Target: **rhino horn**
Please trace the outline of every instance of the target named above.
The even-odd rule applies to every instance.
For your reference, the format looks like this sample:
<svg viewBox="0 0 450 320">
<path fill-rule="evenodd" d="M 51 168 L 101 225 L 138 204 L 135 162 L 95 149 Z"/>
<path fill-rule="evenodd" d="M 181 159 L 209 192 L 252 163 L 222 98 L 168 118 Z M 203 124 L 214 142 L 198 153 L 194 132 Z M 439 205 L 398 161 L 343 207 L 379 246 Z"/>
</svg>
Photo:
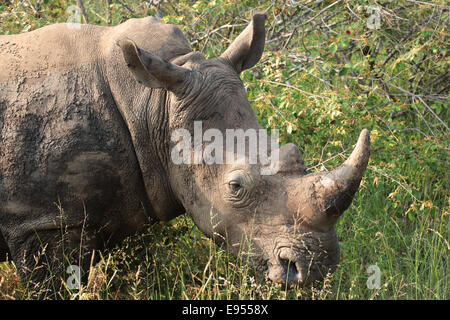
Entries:
<svg viewBox="0 0 450 320">
<path fill-rule="evenodd" d="M 370 150 L 370 142 L 369 131 L 365 129 L 361 132 L 357 143 L 350 157 L 339 167 L 327 173 L 310 174 L 300 178 L 296 185 L 296 195 L 300 194 L 307 196 L 296 197 L 296 210 L 302 221 L 311 227 L 320 231 L 327 231 L 335 224 L 339 216 L 349 207 L 354 196 L 359 186 L 369 160 Z"/>
</svg>

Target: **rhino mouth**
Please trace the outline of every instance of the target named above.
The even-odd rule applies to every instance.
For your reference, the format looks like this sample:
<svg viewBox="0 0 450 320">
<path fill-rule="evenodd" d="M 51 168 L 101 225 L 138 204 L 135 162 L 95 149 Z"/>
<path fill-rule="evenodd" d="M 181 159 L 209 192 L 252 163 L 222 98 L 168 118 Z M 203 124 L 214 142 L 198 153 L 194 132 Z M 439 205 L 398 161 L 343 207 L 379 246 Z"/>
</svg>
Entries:
<svg viewBox="0 0 450 320">
<path fill-rule="evenodd" d="M 339 255 L 338 251 L 333 253 L 329 251 L 317 250 L 312 251 L 311 248 L 295 247 L 280 247 L 275 250 L 274 258 L 267 261 L 266 277 L 273 282 L 281 284 L 287 288 L 300 287 L 313 284 L 325 278 L 328 273 L 332 273 L 336 268 L 339 260 Z"/>
</svg>

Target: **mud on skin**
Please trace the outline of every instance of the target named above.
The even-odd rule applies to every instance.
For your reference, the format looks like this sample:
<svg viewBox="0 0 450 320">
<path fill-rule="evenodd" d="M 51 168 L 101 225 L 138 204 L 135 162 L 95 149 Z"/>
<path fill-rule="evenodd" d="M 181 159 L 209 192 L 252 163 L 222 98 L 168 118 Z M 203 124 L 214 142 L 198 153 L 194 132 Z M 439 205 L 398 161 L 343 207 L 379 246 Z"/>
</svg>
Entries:
<svg viewBox="0 0 450 320">
<path fill-rule="evenodd" d="M 239 76 L 240 72 L 254 66 L 262 56 L 265 39 L 265 14 L 255 14 L 247 27 L 220 57 L 208 60 L 199 52 L 192 52 L 188 42 L 179 29 L 151 17 L 129 20 L 115 27 L 82 25 L 80 30 L 71 30 L 64 24 L 51 25 L 25 34 L 0 36 L 0 64 L 7 68 L 0 76 L 0 260 L 10 253 L 24 282 L 46 283 L 64 273 L 62 247 L 76 257 L 90 258 L 78 254 L 81 238 L 84 252 L 104 249 L 158 221 L 166 221 L 186 212 L 204 234 L 225 245 L 234 253 L 251 251 L 252 263 L 276 282 L 299 285 L 323 278 L 339 262 L 339 247 L 334 229 L 335 222 L 349 205 L 359 185 L 369 158 L 369 133 L 363 130 L 352 154 L 342 166 L 330 172 L 307 174 L 298 147 L 289 144 L 280 148 L 278 174 L 264 176 L 260 174 L 261 164 L 176 165 L 170 161 L 171 134 L 182 127 L 192 133 L 194 121 L 202 121 L 204 130 L 215 128 L 224 133 L 227 128 L 260 129 Z M 44 247 L 50 260 L 37 259 L 40 272 L 29 272 L 37 267 L 34 259 Z M 67 234 L 61 237 L 61 227 Z"/>
</svg>

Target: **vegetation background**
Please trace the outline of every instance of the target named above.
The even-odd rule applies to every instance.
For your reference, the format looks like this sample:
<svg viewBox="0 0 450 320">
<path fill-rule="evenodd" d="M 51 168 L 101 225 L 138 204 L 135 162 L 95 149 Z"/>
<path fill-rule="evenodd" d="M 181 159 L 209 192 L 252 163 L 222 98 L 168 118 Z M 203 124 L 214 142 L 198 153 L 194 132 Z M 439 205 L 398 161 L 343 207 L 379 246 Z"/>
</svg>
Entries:
<svg viewBox="0 0 450 320">
<path fill-rule="evenodd" d="M 342 259 L 336 272 L 314 287 L 285 290 L 275 283 L 255 281 L 255 272 L 239 258 L 232 257 L 201 234 L 188 217 L 182 216 L 170 222 L 154 225 L 144 234 L 129 238 L 121 246 L 103 254 L 101 263 L 94 267 L 88 285 L 75 292 L 62 292 L 61 296 L 74 299 L 449 299 L 449 140 L 449 7 L 447 1 L 367 1 L 363 0 L 265 1 L 186 0 L 174 1 L 103 0 L 99 1 L 18 0 L 0 2 L 0 34 L 24 33 L 57 22 L 77 22 L 101 25 L 116 25 L 130 18 L 157 15 L 165 22 L 178 25 L 195 49 L 210 57 L 219 56 L 246 25 L 255 11 L 267 10 L 267 43 L 261 63 L 241 74 L 254 111 L 263 127 L 281 129 L 281 143 L 293 142 L 298 145 L 310 171 L 331 169 L 347 157 L 361 130 L 367 127 L 371 132 L 372 148 L 371 159 L 358 194 L 337 225 Z M 29 293 L 21 286 L 13 262 L 0 264 L 0 299 L 27 299 Z M 380 269 L 380 287 L 374 285 L 371 264 Z"/>
</svg>

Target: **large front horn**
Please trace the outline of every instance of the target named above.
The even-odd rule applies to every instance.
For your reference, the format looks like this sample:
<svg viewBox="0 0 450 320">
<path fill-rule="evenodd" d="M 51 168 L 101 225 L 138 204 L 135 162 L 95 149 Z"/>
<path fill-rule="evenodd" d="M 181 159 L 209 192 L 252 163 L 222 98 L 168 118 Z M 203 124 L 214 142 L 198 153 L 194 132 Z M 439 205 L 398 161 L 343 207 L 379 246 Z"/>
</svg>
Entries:
<svg viewBox="0 0 450 320">
<path fill-rule="evenodd" d="M 369 131 L 365 129 L 361 132 L 357 143 L 351 155 L 341 166 L 330 172 L 326 173 L 315 173 L 301 177 L 295 184 L 296 192 L 295 191 L 296 215 L 304 223 L 309 226 L 320 231 L 327 231 L 334 225 L 338 217 L 349 207 L 354 196 L 358 188 L 368 163 L 370 152 L 370 142 Z"/>
</svg>

